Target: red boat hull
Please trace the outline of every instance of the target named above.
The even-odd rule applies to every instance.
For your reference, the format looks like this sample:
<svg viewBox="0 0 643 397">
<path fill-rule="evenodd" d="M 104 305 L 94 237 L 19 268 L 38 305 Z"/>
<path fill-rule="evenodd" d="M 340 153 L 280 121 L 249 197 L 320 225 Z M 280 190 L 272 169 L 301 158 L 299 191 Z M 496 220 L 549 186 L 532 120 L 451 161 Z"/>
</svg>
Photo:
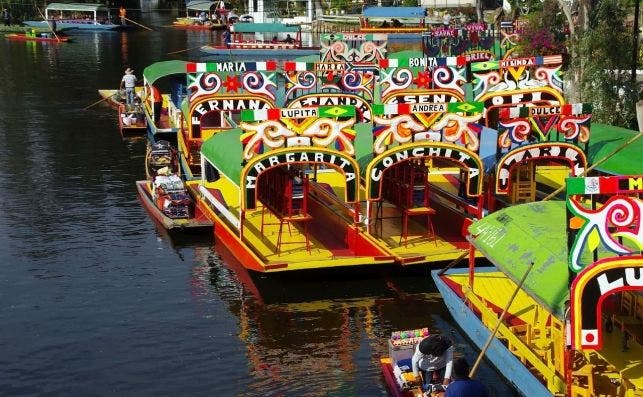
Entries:
<svg viewBox="0 0 643 397">
<path fill-rule="evenodd" d="M 56 43 L 61 42 L 66 42 L 70 39 L 66 36 L 58 36 L 58 38 L 54 37 L 32 37 L 22 33 L 13 33 L 5 35 L 5 38 L 9 40 L 20 41 L 29 41 L 48 42 L 52 42 Z"/>
</svg>

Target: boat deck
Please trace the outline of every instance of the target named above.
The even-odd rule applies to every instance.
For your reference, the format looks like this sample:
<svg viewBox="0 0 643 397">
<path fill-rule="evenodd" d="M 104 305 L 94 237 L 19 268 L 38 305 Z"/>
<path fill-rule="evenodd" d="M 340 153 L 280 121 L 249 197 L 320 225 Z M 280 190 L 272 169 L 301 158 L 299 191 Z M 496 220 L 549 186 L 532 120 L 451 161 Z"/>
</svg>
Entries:
<svg viewBox="0 0 643 397">
<path fill-rule="evenodd" d="M 615 325 L 613 332 L 603 332 L 603 348 L 599 351 L 585 352 L 585 361 L 575 366 L 574 377 L 587 378 L 583 386 L 576 385 L 584 394 L 577 394 L 594 396 L 623 395 L 624 389 L 643 391 L 643 348 L 639 342 L 628 337 L 627 348 L 623 349 L 625 334 Z M 551 314 L 547 312 L 521 288 L 510 306 L 504 323 L 529 347 L 530 351 L 537 354 L 544 361 L 554 356 L 555 345 L 552 340 L 552 321 Z M 473 289 L 473 294 L 478 297 L 483 304 L 494 312 L 495 316 L 487 317 L 488 326 L 494 326 L 498 315 L 507 304 L 516 287 L 515 283 L 500 271 L 476 271 Z M 468 274 L 466 270 L 458 273 L 450 273 L 444 276 L 445 281 L 459 296 L 463 297 L 463 291 L 468 284 Z M 515 348 L 514 354 L 522 355 L 520 348 Z M 482 313 L 484 323 L 486 315 Z M 640 395 L 635 393 L 625 395 Z"/>
<path fill-rule="evenodd" d="M 293 217 L 288 220 L 280 218 L 259 202 L 256 210 L 246 211 L 243 230 L 243 243 L 268 267 L 284 266 L 290 270 L 329 267 L 382 264 L 392 264 L 393 258 L 363 239 L 355 229 L 343 222 L 328 222 L 332 214 L 327 207 L 311 199 L 309 203 L 309 220 Z M 225 219 L 228 226 L 239 222 L 238 216 L 240 209 L 238 187 L 226 178 L 221 178 L 217 181 L 201 187 L 201 192 L 206 191 L 208 195 L 224 205 L 214 211 L 221 220 Z M 203 202 L 213 208 L 212 200 L 205 198 Z M 341 191 L 342 188 L 336 187 L 332 191 Z M 221 232 L 216 225 L 215 232 Z M 231 226 L 232 231 L 237 229 Z"/>
</svg>

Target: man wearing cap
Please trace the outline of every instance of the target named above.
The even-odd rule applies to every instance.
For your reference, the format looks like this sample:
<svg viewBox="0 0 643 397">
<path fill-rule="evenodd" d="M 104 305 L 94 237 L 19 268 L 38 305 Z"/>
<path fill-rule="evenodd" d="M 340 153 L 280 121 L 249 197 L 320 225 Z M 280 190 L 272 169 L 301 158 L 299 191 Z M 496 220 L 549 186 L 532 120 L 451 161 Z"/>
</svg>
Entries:
<svg viewBox="0 0 643 397">
<path fill-rule="evenodd" d="M 125 70 L 125 74 L 122 78 L 120 87 L 121 89 L 125 88 L 126 98 L 126 104 L 128 108 L 134 103 L 135 87 L 137 80 L 136 76 L 133 74 L 133 70 L 129 67 Z"/>
<path fill-rule="evenodd" d="M 416 347 L 412 360 L 412 367 L 413 373 L 416 378 L 421 375 L 423 385 L 428 389 L 430 385 L 440 384 L 447 385 L 449 384 L 451 377 L 454 347 L 450 339 L 438 334 L 433 334 L 423 339 Z"/>
</svg>

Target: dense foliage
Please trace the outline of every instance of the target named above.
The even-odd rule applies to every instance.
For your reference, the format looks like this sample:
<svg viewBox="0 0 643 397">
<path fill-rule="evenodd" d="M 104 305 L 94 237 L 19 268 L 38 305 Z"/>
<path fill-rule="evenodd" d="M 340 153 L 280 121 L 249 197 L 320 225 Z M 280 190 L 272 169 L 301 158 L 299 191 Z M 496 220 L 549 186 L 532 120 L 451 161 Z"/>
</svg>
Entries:
<svg viewBox="0 0 643 397">
<path fill-rule="evenodd" d="M 589 15 L 588 24 L 589 28 L 581 34 L 577 49 L 579 56 L 574 59 L 573 67 L 581 69 L 580 80 L 581 101 L 593 104 L 593 121 L 631 128 L 638 130 L 636 123 L 635 105 L 638 99 L 638 88 L 631 75 L 634 42 L 632 29 L 627 27 L 624 20 L 628 12 L 618 0 L 603 0 L 596 3 Z"/>
</svg>

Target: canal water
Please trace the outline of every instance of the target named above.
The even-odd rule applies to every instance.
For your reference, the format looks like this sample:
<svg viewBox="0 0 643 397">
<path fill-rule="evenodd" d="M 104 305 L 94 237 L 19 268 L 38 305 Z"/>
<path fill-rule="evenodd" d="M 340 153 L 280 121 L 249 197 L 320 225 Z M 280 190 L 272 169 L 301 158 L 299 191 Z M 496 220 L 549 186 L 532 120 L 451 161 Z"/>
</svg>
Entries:
<svg viewBox="0 0 643 397">
<path fill-rule="evenodd" d="M 100 99 L 97 89 L 118 87 L 125 66 L 133 68 L 139 78 L 145 66 L 162 59 L 199 59 L 197 50 L 176 52 L 219 40 L 218 33 L 179 31 L 162 26 L 170 23 L 171 15 L 147 14 L 136 20 L 154 31 L 72 33 L 73 42 L 58 45 L 0 40 L 0 320 L 0 395 L 14 396 L 63 395 L 104 396 L 112 395 L 269 396 L 387 396 L 378 359 L 387 353 L 387 339 L 392 331 L 424 327 L 453 336 L 459 352 L 473 362 L 478 354 L 452 321 L 425 267 L 402 272 L 398 270 L 354 270 L 280 277 L 250 275 L 208 237 L 169 236 L 153 224 L 136 198 L 135 180 L 144 179 L 144 140 L 122 140 L 117 127 L 115 111 L 102 103 L 86 108 Z M 514 395 L 498 374 L 484 361 L 478 377 L 491 387 L 493 396 Z"/>
</svg>

